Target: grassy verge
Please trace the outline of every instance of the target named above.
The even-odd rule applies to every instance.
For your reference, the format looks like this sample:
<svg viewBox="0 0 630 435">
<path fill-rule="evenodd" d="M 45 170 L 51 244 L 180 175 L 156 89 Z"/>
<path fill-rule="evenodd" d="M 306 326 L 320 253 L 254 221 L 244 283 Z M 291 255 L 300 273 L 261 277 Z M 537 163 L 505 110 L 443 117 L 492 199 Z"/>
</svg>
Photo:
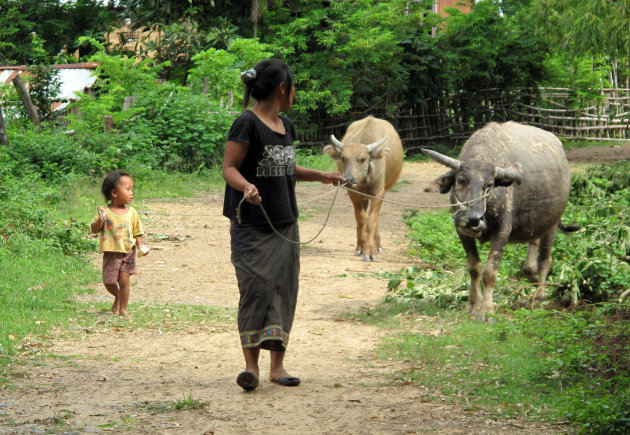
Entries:
<svg viewBox="0 0 630 435">
<path fill-rule="evenodd" d="M 496 417 L 519 417 L 533 420 L 570 421 L 582 433 L 626 433 L 630 427 L 628 412 L 630 408 L 629 347 L 618 338 L 630 336 L 629 316 L 611 315 L 609 308 L 571 313 L 543 310 L 519 310 L 496 316 L 496 323 L 475 322 L 466 312 L 441 309 L 428 302 L 413 301 L 385 303 L 376 309 L 366 310 L 352 316 L 358 320 L 396 331 L 384 338 L 376 350 L 378 358 L 401 361 L 401 370 L 391 376 L 393 383 L 418 383 L 429 388 L 433 394 L 472 410 L 482 410 Z"/>
<path fill-rule="evenodd" d="M 95 241 L 86 237 L 89 233 L 88 224 L 98 204 L 104 203 L 100 191 L 101 178 L 90 178 L 83 176 L 68 176 L 60 185 L 40 193 L 31 192 L 31 203 L 22 205 L 28 215 L 28 219 L 8 221 L 0 230 L 0 263 L 2 267 L 0 275 L 0 383 L 7 381 L 7 370 L 1 367 L 11 362 L 11 356 L 25 349 L 25 344 L 41 343 L 49 339 L 52 327 L 71 331 L 93 325 L 95 315 L 108 310 L 109 306 L 87 306 L 76 301 L 75 295 L 91 291 L 89 285 L 100 280 L 100 272 L 85 254 L 95 250 Z M 172 173 L 132 169 L 136 184 L 134 207 L 141 209 L 143 199 L 190 197 L 197 192 L 218 189 L 222 184 L 219 171 L 207 171 L 195 174 Z M 215 312 L 209 307 L 164 307 L 157 305 L 136 307 L 139 314 L 127 322 L 127 326 L 133 328 L 169 327 L 182 326 L 220 318 L 231 313 Z"/>
<path fill-rule="evenodd" d="M 630 208 L 630 167 L 627 161 L 614 164 L 591 167 L 572 180 L 570 203 L 563 218 L 564 223 L 577 223 L 582 229 L 569 236 L 559 234 L 555 240 L 546 309 L 533 309 L 531 297 L 536 288 L 520 277 L 520 268 L 527 251 L 524 245 L 508 245 L 502 258 L 494 296 L 497 310 L 492 323 L 477 323 L 462 311 L 467 303 L 469 280 L 464 253 L 447 211 L 435 213 L 408 212 L 404 218 L 410 229 L 410 254 L 422 259 L 424 266 L 382 274 L 389 282 L 385 305 L 376 311 L 363 313 L 359 316 L 363 321 L 378 322 L 406 331 L 393 334 L 378 347 L 380 357 L 409 361 L 409 366 L 396 375 L 395 381 L 419 382 L 444 394 L 447 399 L 461 402 L 500 416 L 516 415 L 532 419 L 569 420 L 582 433 L 630 433 L 630 305 L 618 302 L 621 293 L 630 286 L 630 231 L 628 216 Z M 487 259 L 488 244 L 480 248 L 481 259 Z M 400 324 L 390 325 L 393 318 Z"/>
<path fill-rule="evenodd" d="M 219 170 L 205 171 L 198 173 L 187 173 L 156 171 L 133 167 L 128 170 L 134 180 L 134 201 L 133 205 L 136 209 L 143 210 L 143 201 L 168 200 L 174 200 L 180 198 L 189 198 L 200 192 L 223 189 L 224 183 Z M 82 176 L 75 178 L 71 178 L 64 184 L 63 189 L 66 193 L 63 206 L 55 207 L 52 215 L 52 219 L 75 219 L 82 222 L 89 221 L 95 213 L 97 207 L 104 204 L 104 199 L 100 191 L 102 178 Z"/>
</svg>

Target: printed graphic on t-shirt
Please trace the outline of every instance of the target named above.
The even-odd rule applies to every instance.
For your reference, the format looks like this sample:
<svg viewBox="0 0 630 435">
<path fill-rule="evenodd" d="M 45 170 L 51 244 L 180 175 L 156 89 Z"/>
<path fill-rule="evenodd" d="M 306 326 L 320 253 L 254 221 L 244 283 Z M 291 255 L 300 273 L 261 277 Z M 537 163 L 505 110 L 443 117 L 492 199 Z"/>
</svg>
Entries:
<svg viewBox="0 0 630 435">
<path fill-rule="evenodd" d="M 263 157 L 258 163 L 257 174 L 258 177 L 276 177 L 290 175 L 295 175 L 296 161 L 295 151 L 292 146 L 274 145 L 266 145 Z"/>
</svg>

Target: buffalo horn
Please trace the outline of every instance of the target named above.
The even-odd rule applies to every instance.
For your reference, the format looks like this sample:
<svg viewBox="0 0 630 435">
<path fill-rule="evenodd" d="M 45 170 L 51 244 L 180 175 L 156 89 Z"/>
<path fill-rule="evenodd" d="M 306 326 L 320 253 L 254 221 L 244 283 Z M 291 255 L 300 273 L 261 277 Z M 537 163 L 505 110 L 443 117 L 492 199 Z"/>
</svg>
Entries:
<svg viewBox="0 0 630 435">
<path fill-rule="evenodd" d="M 520 163 L 516 163 L 511 166 L 507 168 L 503 168 L 497 167 L 495 169 L 495 178 L 507 180 L 514 180 L 518 184 L 520 184 L 522 180 L 522 172 Z"/>
<path fill-rule="evenodd" d="M 461 162 L 459 160 L 455 159 L 449 157 L 432 150 L 421 148 L 421 152 L 425 155 L 435 160 L 439 163 L 456 170 L 461 166 Z"/>
<path fill-rule="evenodd" d="M 334 135 L 331 135 L 330 140 L 331 138 L 331 141 L 334 145 L 339 150 L 345 145 L 337 139 Z"/>
<path fill-rule="evenodd" d="M 387 140 L 387 137 L 383 137 L 382 139 L 378 141 L 368 145 L 367 146 L 369 152 L 372 152 L 381 145 Z"/>
</svg>

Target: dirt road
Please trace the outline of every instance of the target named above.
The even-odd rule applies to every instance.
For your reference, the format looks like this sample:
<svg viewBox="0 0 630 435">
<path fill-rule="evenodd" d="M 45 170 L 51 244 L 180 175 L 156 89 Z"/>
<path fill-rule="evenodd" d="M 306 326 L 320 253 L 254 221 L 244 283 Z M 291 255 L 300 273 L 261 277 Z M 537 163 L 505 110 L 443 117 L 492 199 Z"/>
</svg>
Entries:
<svg viewBox="0 0 630 435">
<path fill-rule="evenodd" d="M 298 388 L 281 387 L 264 379 L 254 393 L 244 393 L 235 383 L 236 375 L 244 368 L 235 321 L 231 319 L 185 325 L 178 329 L 134 328 L 127 322 L 94 310 L 95 326 L 80 331 L 79 338 L 65 339 L 61 331 L 54 331 L 48 359 L 27 355 L 18 359 L 24 364 L 16 370 L 15 390 L 0 390 L 0 434 L 69 433 L 231 434 L 324 433 L 360 434 L 439 433 L 559 433 L 564 427 L 523 421 L 490 418 L 485 412 L 468 411 L 439 399 L 421 385 L 390 386 L 387 376 L 404 368 L 404 361 L 380 361 L 373 356 L 373 348 L 387 331 L 345 320 L 340 315 L 378 304 L 386 293 L 387 282 L 374 276 L 375 271 L 394 271 L 418 262 L 405 256 L 405 228 L 401 221 L 403 205 L 384 204 L 379 225 L 386 250 L 376 263 L 366 263 L 354 256 L 355 226 L 351 204 L 344 193 L 340 193 L 329 223 L 318 240 L 303 247 L 300 295 L 286 363 L 288 370 L 303 381 Z M 233 314 L 239 297 L 230 258 L 228 221 L 221 216 L 222 192 L 179 202 L 146 201 L 143 208 L 151 214 L 143 218 L 153 252 L 139 261 L 139 275 L 133 279 L 130 303 L 224 307 Z M 434 163 L 406 163 L 399 186 L 386 197 L 391 200 L 423 207 L 446 206 L 447 196 L 423 192 L 424 187 L 445 169 Z M 322 225 L 332 197 L 332 187 L 310 183 L 298 184 L 298 200 L 303 218 L 300 227 L 303 241 L 311 237 Z M 96 292 L 82 300 L 89 302 L 112 302 L 100 283 L 95 283 Z M 173 409 L 173 403 L 191 399 L 204 404 L 196 409 Z M 261 355 L 261 374 L 268 369 L 268 352 Z"/>
</svg>

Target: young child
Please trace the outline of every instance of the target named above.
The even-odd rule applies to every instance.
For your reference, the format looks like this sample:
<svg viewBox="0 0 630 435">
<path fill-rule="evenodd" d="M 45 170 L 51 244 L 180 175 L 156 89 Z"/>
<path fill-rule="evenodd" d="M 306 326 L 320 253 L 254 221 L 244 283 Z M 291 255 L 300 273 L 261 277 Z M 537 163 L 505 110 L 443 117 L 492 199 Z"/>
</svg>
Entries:
<svg viewBox="0 0 630 435">
<path fill-rule="evenodd" d="M 112 313 L 124 316 L 128 315 L 127 307 L 130 291 L 130 275 L 136 274 L 136 252 L 147 254 L 149 250 L 142 245 L 143 228 L 137 212 L 134 208 L 129 206 L 133 198 L 133 180 L 127 172 L 121 170 L 117 170 L 108 174 L 104 179 L 101 190 L 107 202 L 107 206 L 99 206 L 91 224 L 92 233 L 100 233 L 99 242 L 99 252 L 103 254 L 103 260 L 102 273 L 104 286 L 115 298 L 111 309 Z"/>
</svg>

